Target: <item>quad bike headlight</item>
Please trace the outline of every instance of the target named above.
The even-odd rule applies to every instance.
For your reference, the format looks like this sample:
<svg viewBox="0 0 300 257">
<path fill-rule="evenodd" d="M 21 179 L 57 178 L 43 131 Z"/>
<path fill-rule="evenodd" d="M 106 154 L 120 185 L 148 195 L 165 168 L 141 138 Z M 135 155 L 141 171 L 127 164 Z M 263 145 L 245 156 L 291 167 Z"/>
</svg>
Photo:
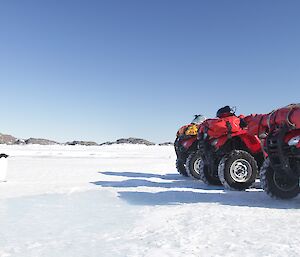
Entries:
<svg viewBox="0 0 300 257">
<path fill-rule="evenodd" d="M 289 146 L 293 146 L 297 145 L 300 141 L 300 136 L 298 136 L 291 138 L 288 142 L 288 144 Z"/>
<path fill-rule="evenodd" d="M 212 141 L 211 144 L 212 146 L 216 146 L 218 142 L 218 139 L 216 139 Z"/>
</svg>

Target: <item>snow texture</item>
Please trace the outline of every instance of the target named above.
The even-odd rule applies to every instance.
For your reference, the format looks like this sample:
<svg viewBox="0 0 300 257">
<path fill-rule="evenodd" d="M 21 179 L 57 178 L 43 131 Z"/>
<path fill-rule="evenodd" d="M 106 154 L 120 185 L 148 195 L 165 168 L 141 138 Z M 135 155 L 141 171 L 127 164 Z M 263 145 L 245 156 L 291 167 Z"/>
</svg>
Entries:
<svg viewBox="0 0 300 257">
<path fill-rule="evenodd" d="M 300 256 L 300 197 L 286 201 L 272 199 L 260 189 L 259 185 L 244 192 L 224 191 L 223 187 L 205 185 L 204 183 L 181 176 L 176 171 L 174 150 L 172 146 L 116 145 L 99 147 L 71 146 L 40 146 L 36 145 L 14 146 L 0 145 L 0 151 L 9 154 L 8 165 L 7 182 L 0 183 L 0 257 L 126 257 L 149 257 L 158 256 L 162 257 L 237 256 Z"/>
</svg>

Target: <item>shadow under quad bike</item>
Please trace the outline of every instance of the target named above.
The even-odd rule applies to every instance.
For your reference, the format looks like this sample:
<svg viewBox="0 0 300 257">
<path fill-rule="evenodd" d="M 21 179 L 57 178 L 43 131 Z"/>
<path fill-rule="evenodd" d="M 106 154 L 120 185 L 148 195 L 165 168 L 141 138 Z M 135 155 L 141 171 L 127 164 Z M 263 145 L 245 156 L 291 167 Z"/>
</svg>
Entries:
<svg viewBox="0 0 300 257">
<path fill-rule="evenodd" d="M 193 120 L 190 124 L 183 126 L 178 130 L 174 144 L 176 155 L 177 157 L 176 162 L 176 166 L 177 170 L 181 175 L 185 176 L 189 176 L 186 170 L 186 161 L 190 154 L 196 151 L 197 149 L 197 138 L 198 128 L 201 123 L 205 120 L 205 117 L 201 115 L 195 115 L 194 119 Z"/>
<path fill-rule="evenodd" d="M 194 153 L 195 157 L 199 159 L 197 163 L 198 167 L 195 171 L 198 177 L 206 184 L 219 185 L 223 184 L 225 188 L 235 190 L 244 190 L 248 188 L 254 183 L 258 173 L 258 167 L 263 163 L 263 154 L 261 148 L 261 143 L 259 139 L 256 135 L 249 135 L 247 132 L 247 125 L 244 121 L 244 116 L 237 117 L 228 105 L 218 110 L 217 115 L 218 118 L 213 119 L 209 119 L 202 123 L 199 129 L 198 136 L 198 151 Z"/>
<path fill-rule="evenodd" d="M 264 144 L 264 150 L 267 156 L 260 171 L 260 175 L 261 185 L 265 192 L 273 198 L 288 199 L 296 197 L 300 191 L 299 183 L 300 171 L 300 104 L 291 104 L 291 105 L 278 109 L 268 114 L 257 115 L 255 120 L 254 118 L 254 130 L 259 130 L 261 134 L 266 136 Z M 255 122 L 257 127 L 255 129 Z"/>
</svg>

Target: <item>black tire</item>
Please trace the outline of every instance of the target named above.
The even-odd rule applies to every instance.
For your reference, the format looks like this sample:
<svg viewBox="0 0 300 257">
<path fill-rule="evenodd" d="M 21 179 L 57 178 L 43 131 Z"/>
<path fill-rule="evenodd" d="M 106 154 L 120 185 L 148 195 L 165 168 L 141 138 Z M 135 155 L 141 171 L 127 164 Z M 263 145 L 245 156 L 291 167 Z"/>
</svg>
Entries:
<svg viewBox="0 0 300 257">
<path fill-rule="evenodd" d="M 188 175 L 186 171 L 186 168 L 184 163 L 181 159 L 177 159 L 176 162 L 176 168 L 179 174 L 184 175 L 182 176 L 188 177 Z"/>
<path fill-rule="evenodd" d="M 202 180 L 205 184 L 210 185 L 221 185 L 221 183 L 217 175 L 217 171 L 215 175 L 211 173 L 209 167 L 202 161 L 200 164 L 199 170 L 199 174 L 200 180 Z"/>
<path fill-rule="evenodd" d="M 297 179 L 292 179 L 288 177 L 283 175 L 277 174 L 271 166 L 270 164 L 270 160 L 266 159 L 264 162 L 260 172 L 260 177 L 261 185 L 265 192 L 270 196 L 274 198 L 281 199 L 290 199 L 295 197 L 299 194 L 300 190 L 299 185 L 299 178 Z"/>
<path fill-rule="evenodd" d="M 197 152 L 194 152 L 189 155 L 186 162 L 186 173 L 191 177 L 195 179 L 199 180 L 201 179 L 200 174 L 200 162 L 203 162 L 201 155 Z"/>
<path fill-rule="evenodd" d="M 258 171 L 257 163 L 253 156 L 249 153 L 245 151 L 239 150 L 233 150 L 222 158 L 218 166 L 218 172 L 219 178 L 221 182 L 226 189 L 243 191 L 248 188 L 254 184 Z"/>
</svg>

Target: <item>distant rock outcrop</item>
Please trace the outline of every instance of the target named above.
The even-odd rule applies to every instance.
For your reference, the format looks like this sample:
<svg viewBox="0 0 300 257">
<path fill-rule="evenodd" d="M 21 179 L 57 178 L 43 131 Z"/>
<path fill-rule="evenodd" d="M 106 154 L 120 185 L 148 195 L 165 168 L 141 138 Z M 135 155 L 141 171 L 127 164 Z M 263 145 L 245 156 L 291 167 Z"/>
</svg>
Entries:
<svg viewBox="0 0 300 257">
<path fill-rule="evenodd" d="M 15 143 L 13 144 L 20 145 L 25 145 L 26 143 L 24 139 L 17 139 Z"/>
<path fill-rule="evenodd" d="M 18 139 L 10 135 L 1 134 L 0 132 L 0 144 L 6 144 L 10 145 L 15 144 Z"/>
<path fill-rule="evenodd" d="M 155 143 L 148 141 L 144 139 L 136 138 L 121 138 L 116 141 L 117 144 L 140 144 L 151 145 L 155 145 Z"/>
<path fill-rule="evenodd" d="M 16 138 L 10 135 L 2 134 L 0 132 L 0 144 L 14 145 L 12 144 L 19 145 L 35 144 L 44 145 L 60 145 L 62 144 L 52 140 L 37 138 L 22 139 Z M 155 145 L 155 143 L 149 141 L 144 139 L 131 137 L 129 138 L 122 138 L 117 140 L 113 142 L 105 142 L 101 144 L 97 144 L 96 142 L 90 141 L 79 141 L 75 140 L 70 142 L 65 143 L 64 145 L 74 145 L 95 146 L 109 145 L 118 144 L 141 144 L 150 146 L 151 145 Z M 173 145 L 173 143 L 171 142 L 167 142 L 159 144 L 161 146 L 169 145 Z"/>
<path fill-rule="evenodd" d="M 73 141 L 71 142 L 67 142 L 66 145 L 80 145 L 91 146 L 95 146 L 99 145 L 95 142 L 91 141 Z"/>
<path fill-rule="evenodd" d="M 166 142 L 164 143 L 160 143 L 159 146 L 167 146 L 174 145 L 174 143 L 170 142 Z"/>
<path fill-rule="evenodd" d="M 144 139 L 136 138 L 132 138 L 133 137 L 129 138 L 123 138 L 119 139 L 114 142 L 106 142 L 99 145 L 104 145 L 121 144 L 138 144 L 151 145 L 155 145 L 155 143 L 148 141 Z"/>
<path fill-rule="evenodd" d="M 58 142 L 46 139 L 34 138 L 30 138 L 26 140 L 25 139 L 25 144 L 32 144 L 47 145 L 56 145 L 60 144 Z"/>
</svg>

